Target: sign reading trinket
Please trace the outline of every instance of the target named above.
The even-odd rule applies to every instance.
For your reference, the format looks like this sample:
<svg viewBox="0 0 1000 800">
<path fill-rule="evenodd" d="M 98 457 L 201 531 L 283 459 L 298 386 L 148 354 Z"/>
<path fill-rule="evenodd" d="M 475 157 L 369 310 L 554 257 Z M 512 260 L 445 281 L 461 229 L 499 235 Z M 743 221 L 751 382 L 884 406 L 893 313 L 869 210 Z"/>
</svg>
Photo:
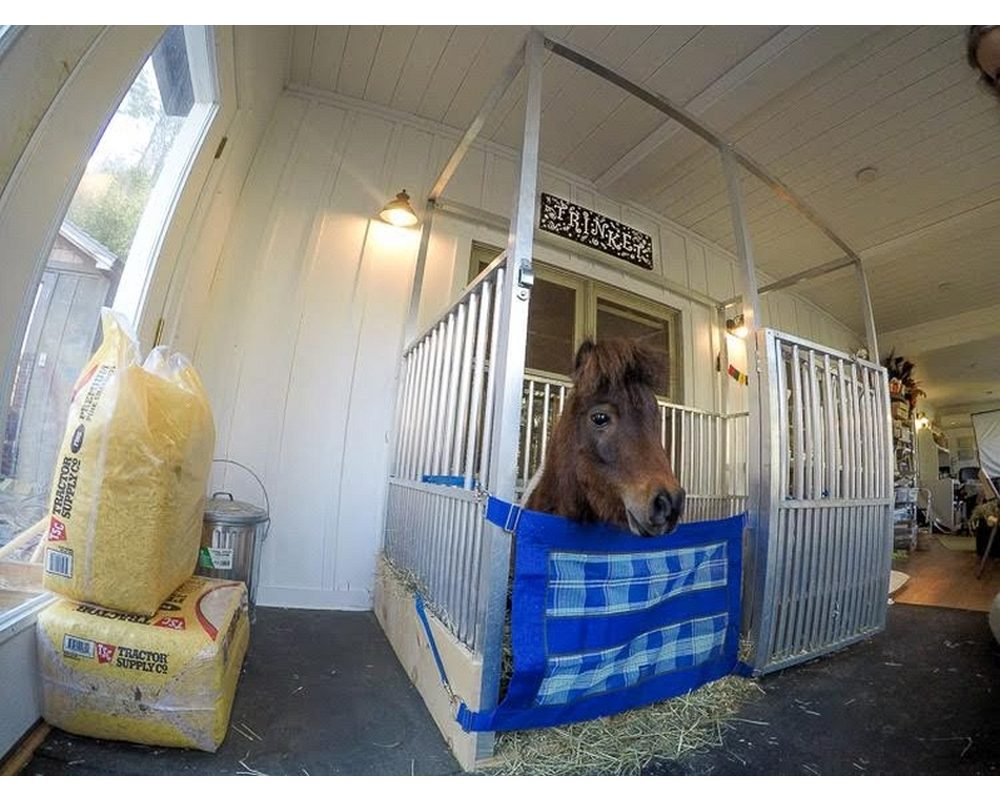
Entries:
<svg viewBox="0 0 1000 800">
<path fill-rule="evenodd" d="M 652 239 L 649 235 L 595 212 L 546 193 L 541 193 L 540 229 L 580 243 L 649 270 L 653 270 Z"/>
</svg>

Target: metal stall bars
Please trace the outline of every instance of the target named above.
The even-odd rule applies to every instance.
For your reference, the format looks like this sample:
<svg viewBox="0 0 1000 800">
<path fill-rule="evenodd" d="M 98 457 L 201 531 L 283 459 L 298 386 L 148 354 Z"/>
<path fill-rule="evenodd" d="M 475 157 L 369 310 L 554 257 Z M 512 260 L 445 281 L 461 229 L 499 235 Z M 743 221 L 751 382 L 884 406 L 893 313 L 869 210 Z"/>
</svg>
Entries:
<svg viewBox="0 0 1000 800">
<path fill-rule="evenodd" d="M 542 34 L 535 29 L 500 77 L 437 180 L 428 198 L 406 330 L 408 340 L 415 330 L 435 204 L 494 107 L 523 65 L 527 73 L 523 142 L 507 248 L 430 330 L 406 348 L 397 398 L 394 469 L 389 482 L 384 548 L 389 561 L 406 572 L 424 591 L 428 603 L 463 643 L 482 658 L 480 710 L 487 711 L 497 706 L 511 549 L 510 534 L 484 522 L 482 511 L 483 492 L 505 499 L 514 499 L 518 451 L 518 433 L 532 272 L 531 267 L 537 184 L 541 102 Z M 493 755 L 493 733 L 480 733 L 475 741 L 478 759 Z"/>
<path fill-rule="evenodd" d="M 769 519 L 781 517 L 769 473 L 776 459 L 780 461 L 782 440 L 769 437 L 767 432 L 778 429 L 777 404 L 769 401 L 767 379 L 771 378 L 761 353 L 766 333 L 760 330 L 759 294 L 853 265 L 858 280 L 870 359 L 878 360 L 877 337 L 867 279 L 860 257 L 790 188 L 716 132 L 667 99 L 635 83 L 601 63 L 547 37 L 546 46 L 556 54 L 618 86 L 712 144 L 719 152 L 727 185 L 739 263 L 740 294 L 720 306 L 740 303 L 746 324 L 752 335 L 747 340 L 747 354 L 752 380 L 758 387 L 749 393 L 747 505 L 749 545 L 745 570 L 748 579 L 744 582 L 750 596 L 744 600 L 744 630 L 754 649 L 757 671 L 779 668 L 777 664 L 795 663 L 791 660 L 771 659 L 762 619 L 775 611 L 766 604 L 776 600 L 769 588 L 781 573 L 802 568 L 796 561 L 802 554 L 794 549 L 776 550 Z M 746 222 L 739 171 L 741 167 L 759 179 L 845 253 L 844 258 L 804 270 L 758 290 L 751 239 Z M 851 480 L 867 479 L 876 459 L 880 459 L 879 468 L 891 483 L 891 451 L 881 448 L 871 455 L 872 463 L 856 461 L 843 464 L 841 469 L 857 471 Z M 891 547 L 891 519 L 874 514 L 870 520 L 874 537 L 887 541 L 879 546 Z M 890 417 L 874 407 L 868 420 L 871 436 L 888 435 Z M 865 380 L 885 382 L 885 375 L 872 363 L 873 373 L 859 360 L 857 368 Z M 786 522 L 792 532 L 815 521 L 811 518 L 793 515 Z M 866 629 L 873 633 L 885 627 L 885 605 L 875 612 L 875 623 Z M 874 568 L 885 588 L 888 584 L 889 564 L 880 559 Z M 832 353 L 819 345 L 799 340 L 806 348 L 825 355 Z M 857 572 L 838 573 L 837 580 L 848 582 L 859 580 Z M 849 515 L 841 521 L 852 526 L 858 521 Z M 878 393 L 887 392 L 887 386 L 878 385 Z M 820 645 L 824 652 L 837 645 Z"/>
<path fill-rule="evenodd" d="M 661 442 L 669 457 L 674 471 L 687 493 L 684 520 L 688 522 L 722 518 L 741 513 L 746 509 L 747 489 L 747 412 L 725 414 L 659 401 Z M 519 497 L 544 461 L 550 433 L 563 408 L 572 383 L 538 375 L 526 374 L 523 387 L 517 490 Z"/>
<path fill-rule="evenodd" d="M 495 353 L 503 299 L 502 288 L 507 273 L 506 258 L 502 253 L 431 328 L 405 350 L 397 406 L 397 433 L 388 496 L 384 547 L 387 558 L 417 584 L 429 605 L 461 641 L 477 653 L 482 651 L 486 604 L 483 594 L 485 557 L 490 548 L 478 496 L 481 476 L 488 475 L 497 371 L 490 354 Z"/>
<path fill-rule="evenodd" d="M 759 561 L 767 566 L 752 575 L 756 599 L 754 668 L 761 673 L 776 670 L 841 648 L 881 630 L 885 624 L 887 580 L 891 559 L 892 473 L 887 376 L 883 367 L 770 329 L 758 332 L 767 382 L 760 382 L 763 435 L 772 458 L 762 485 L 768 496 L 760 506 Z"/>
</svg>

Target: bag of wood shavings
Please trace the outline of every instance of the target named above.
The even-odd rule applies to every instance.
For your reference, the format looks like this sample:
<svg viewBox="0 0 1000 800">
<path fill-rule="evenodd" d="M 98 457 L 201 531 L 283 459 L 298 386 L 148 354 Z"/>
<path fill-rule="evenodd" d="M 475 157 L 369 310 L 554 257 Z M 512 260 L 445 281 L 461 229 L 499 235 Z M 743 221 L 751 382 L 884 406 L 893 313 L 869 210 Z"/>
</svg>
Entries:
<svg viewBox="0 0 1000 800">
<path fill-rule="evenodd" d="M 213 753 L 224 740 L 241 667 L 250 640 L 245 584 L 196 576 L 183 583 L 153 616 L 126 613 L 63 598 L 40 612 L 37 623 L 37 646 L 42 685 L 43 718 L 51 725 L 79 735 L 153 745 L 195 748 Z"/>
<path fill-rule="evenodd" d="M 207 396 L 198 375 L 186 357 L 156 347 L 141 364 L 138 345 L 124 318 L 106 308 L 102 310 L 103 342 L 82 372 L 73 393 L 65 433 L 54 474 L 44 556 L 44 587 L 62 595 L 127 612 L 151 615 L 177 586 L 194 573 L 203 525 L 205 493 L 214 447 L 215 429 Z"/>
</svg>

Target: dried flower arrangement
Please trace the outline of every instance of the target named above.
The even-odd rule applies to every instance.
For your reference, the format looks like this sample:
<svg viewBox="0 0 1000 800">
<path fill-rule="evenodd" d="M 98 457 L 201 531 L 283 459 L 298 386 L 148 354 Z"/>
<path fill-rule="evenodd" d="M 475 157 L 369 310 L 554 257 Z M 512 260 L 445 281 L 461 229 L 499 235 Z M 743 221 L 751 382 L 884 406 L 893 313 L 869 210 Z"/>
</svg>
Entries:
<svg viewBox="0 0 1000 800">
<path fill-rule="evenodd" d="M 916 407 L 919 397 L 927 395 L 913 377 L 914 363 L 901 356 L 896 356 L 894 348 L 882 363 L 886 368 L 888 372 L 890 395 L 895 398 L 908 400 L 911 410 Z"/>
</svg>

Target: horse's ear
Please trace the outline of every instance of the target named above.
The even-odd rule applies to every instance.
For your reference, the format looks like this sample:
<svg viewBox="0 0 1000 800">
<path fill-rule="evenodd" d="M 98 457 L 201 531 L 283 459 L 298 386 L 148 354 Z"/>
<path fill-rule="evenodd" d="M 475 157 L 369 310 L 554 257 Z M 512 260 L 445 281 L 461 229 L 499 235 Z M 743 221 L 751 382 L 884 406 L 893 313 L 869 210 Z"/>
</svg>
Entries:
<svg viewBox="0 0 1000 800">
<path fill-rule="evenodd" d="M 574 368 L 575 372 L 579 373 L 582 367 L 588 360 L 595 347 L 593 340 L 587 337 L 581 344 L 576 354 Z"/>
</svg>

